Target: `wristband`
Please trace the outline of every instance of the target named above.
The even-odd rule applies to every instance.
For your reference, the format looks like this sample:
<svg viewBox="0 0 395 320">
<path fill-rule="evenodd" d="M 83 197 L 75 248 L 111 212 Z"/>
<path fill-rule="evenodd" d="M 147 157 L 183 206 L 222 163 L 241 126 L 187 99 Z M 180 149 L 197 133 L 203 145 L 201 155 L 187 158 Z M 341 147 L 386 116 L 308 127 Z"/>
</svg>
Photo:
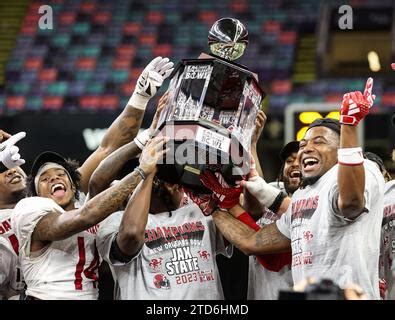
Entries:
<svg viewBox="0 0 395 320">
<path fill-rule="evenodd" d="M 363 156 L 362 149 L 361 147 L 357 147 L 355 148 L 346 148 L 338 149 L 338 163 L 342 165 L 354 166 L 363 164 L 364 160 Z"/>
<path fill-rule="evenodd" d="M 274 213 L 277 213 L 283 201 L 287 196 L 284 192 L 280 192 L 275 199 L 271 205 L 267 208 Z"/>
<path fill-rule="evenodd" d="M 254 176 L 256 177 L 251 178 L 247 181 L 243 182 L 245 187 L 259 202 L 262 206 L 268 207 L 272 206 L 275 200 L 278 196 L 281 191 L 267 183 L 264 179 L 258 176 Z"/>
<path fill-rule="evenodd" d="M 146 178 L 146 176 L 144 172 L 140 167 L 136 167 L 134 170 L 134 171 L 138 171 L 137 172 L 141 177 L 144 181 Z"/>
<path fill-rule="evenodd" d="M 258 231 L 260 228 L 250 215 L 246 212 L 243 212 L 242 214 L 237 217 L 237 219 L 250 227 L 256 231 Z"/>
<path fill-rule="evenodd" d="M 140 110 L 145 110 L 147 105 L 150 98 L 149 97 L 145 97 L 135 92 L 134 92 L 130 98 L 128 102 L 128 105 Z"/>
<path fill-rule="evenodd" d="M 147 142 L 150 138 L 150 129 L 145 129 L 144 131 L 140 133 L 135 137 L 134 141 L 140 150 L 142 150 L 146 144 Z"/>
</svg>

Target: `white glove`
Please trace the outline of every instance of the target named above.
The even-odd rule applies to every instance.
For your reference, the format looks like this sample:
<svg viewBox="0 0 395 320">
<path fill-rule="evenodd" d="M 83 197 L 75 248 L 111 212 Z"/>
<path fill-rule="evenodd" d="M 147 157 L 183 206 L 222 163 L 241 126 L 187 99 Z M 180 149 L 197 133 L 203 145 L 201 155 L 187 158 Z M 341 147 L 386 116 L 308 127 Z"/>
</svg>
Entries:
<svg viewBox="0 0 395 320">
<path fill-rule="evenodd" d="M 15 144 L 26 136 L 26 132 L 19 132 L 0 144 L 0 160 L 7 169 L 9 169 L 14 168 L 14 167 L 23 165 L 25 163 L 25 159 L 21 159 L 21 157 L 19 153 L 19 148 L 15 146 Z"/>
<path fill-rule="evenodd" d="M 173 62 L 169 62 L 169 58 L 156 57 L 147 65 L 139 77 L 137 81 L 135 89 L 130 99 L 129 100 L 128 104 L 136 108 L 141 110 L 145 110 L 148 102 L 156 93 L 162 84 L 165 79 L 171 74 L 174 69 L 173 66 L 174 66 Z"/>
<path fill-rule="evenodd" d="M 255 176 L 246 181 L 242 181 L 241 185 L 247 189 L 257 200 L 260 204 L 268 208 L 272 205 L 277 197 L 282 191 L 269 184 L 260 176 Z"/>
<path fill-rule="evenodd" d="M 152 132 L 151 128 L 147 129 L 146 129 L 137 135 L 134 139 L 134 141 L 138 147 L 139 147 L 142 151 L 144 147 L 149 139 L 150 139 L 150 134 L 151 136 Z"/>
</svg>

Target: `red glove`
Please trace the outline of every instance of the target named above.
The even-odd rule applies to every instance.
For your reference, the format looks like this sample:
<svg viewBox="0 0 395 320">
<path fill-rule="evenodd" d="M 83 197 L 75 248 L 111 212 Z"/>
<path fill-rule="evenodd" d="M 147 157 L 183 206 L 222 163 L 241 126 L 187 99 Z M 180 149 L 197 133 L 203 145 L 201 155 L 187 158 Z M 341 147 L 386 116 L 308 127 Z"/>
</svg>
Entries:
<svg viewBox="0 0 395 320">
<path fill-rule="evenodd" d="M 385 280 L 380 278 L 379 281 L 379 288 L 380 296 L 384 301 L 386 293 L 387 289 L 387 284 Z"/>
<path fill-rule="evenodd" d="M 376 95 L 372 95 L 373 79 L 368 77 L 366 84 L 365 89 L 363 94 L 359 91 L 347 93 L 343 96 L 342 106 L 340 112 L 340 123 L 342 124 L 356 126 L 369 112 L 373 104 Z"/>
<path fill-rule="evenodd" d="M 219 172 L 216 172 L 215 175 L 210 171 L 206 171 L 200 175 L 200 179 L 204 186 L 213 191 L 212 197 L 218 202 L 218 207 L 224 209 L 228 209 L 233 207 L 239 203 L 240 194 L 242 193 L 243 189 L 241 186 L 231 187 L 227 184 L 222 176 Z"/>
<path fill-rule="evenodd" d="M 185 187 L 183 187 L 184 191 L 193 202 L 197 204 L 202 211 L 205 216 L 209 216 L 217 207 L 218 206 L 218 202 L 214 200 L 211 194 L 196 194 L 192 192 L 192 191 Z"/>
</svg>

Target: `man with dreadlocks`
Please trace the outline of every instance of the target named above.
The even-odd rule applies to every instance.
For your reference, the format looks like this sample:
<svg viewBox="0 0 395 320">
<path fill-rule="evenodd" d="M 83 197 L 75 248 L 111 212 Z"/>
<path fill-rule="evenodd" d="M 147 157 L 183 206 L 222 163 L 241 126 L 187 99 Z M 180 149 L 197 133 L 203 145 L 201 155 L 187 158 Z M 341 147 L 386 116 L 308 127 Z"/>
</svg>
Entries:
<svg viewBox="0 0 395 320">
<path fill-rule="evenodd" d="M 98 295 L 96 270 L 99 262 L 95 242 L 95 237 L 98 223 L 110 214 L 116 211 L 141 180 L 140 170 L 144 170 L 148 174 L 155 166 L 156 162 L 161 155 L 158 146 L 164 143 L 164 139 L 156 139 L 142 156 L 140 168 L 127 175 L 120 183 L 102 192 L 82 206 L 77 202 L 81 192 L 87 192 L 90 177 L 101 161 L 109 154 L 135 137 L 139 129 L 148 102 L 156 93 L 159 88 L 172 71 L 173 63 L 167 58 L 157 57 L 148 64 L 139 77 L 133 93 L 124 110 L 109 128 L 99 147 L 84 163 L 79 169 L 76 162 L 68 160 L 54 152 L 43 152 L 34 162 L 29 179 L 28 190 L 30 197 L 18 202 L 11 217 L 11 225 L 19 241 L 19 251 L 21 264 L 27 287 L 27 299 L 97 299 Z"/>
<path fill-rule="evenodd" d="M 188 201 L 181 186 L 163 181 L 153 172 L 149 173 L 145 172 L 143 180 L 133 193 L 124 211 L 116 212 L 101 223 L 97 236 L 97 244 L 100 255 L 109 265 L 115 281 L 115 300 L 155 299 L 224 299 L 215 256 L 220 253 L 228 257 L 232 253 L 226 248 L 222 237 L 217 231 L 211 217 L 206 217 L 195 203 Z M 148 148 L 139 140 L 128 144 L 116 151 L 102 162 L 91 179 L 90 193 L 94 194 L 111 183 L 128 160 L 136 155 L 136 148 Z M 161 108 L 159 107 L 153 122 L 157 121 Z M 150 128 L 156 128 L 154 123 Z"/>
<path fill-rule="evenodd" d="M 148 174 L 154 170 L 156 162 L 163 154 L 159 147 L 164 145 L 165 138 L 160 138 L 152 141 L 142 154 L 140 166 L 117 184 L 94 197 L 81 207 L 76 208 L 76 201 L 78 197 L 81 179 L 75 162 L 68 160 L 53 152 L 44 152 L 35 161 L 32 168 L 27 191 L 33 196 L 21 200 L 15 207 L 11 222 L 19 242 L 19 252 L 22 270 L 27 287 L 26 294 L 28 300 L 87 299 L 97 299 L 98 294 L 96 270 L 99 262 L 95 241 L 98 223 L 116 210 L 127 198 L 142 179 L 141 172 Z"/>
<path fill-rule="evenodd" d="M 291 260 L 291 252 L 271 255 L 249 256 L 249 263 L 248 291 L 247 298 L 250 300 L 274 300 L 278 299 L 278 292 L 281 290 L 287 290 L 292 287 Z M 269 183 L 266 188 L 272 190 L 273 194 L 277 193 L 280 194 L 284 190 L 290 198 L 294 192 L 298 189 L 301 181 L 301 173 L 297 155 L 299 145 L 299 141 L 291 141 L 282 148 L 279 155 L 282 165 L 279 176 L 276 182 Z M 243 210 L 239 205 L 232 209 L 232 212 L 237 219 L 244 222 L 256 231 L 264 226 L 274 222 L 279 219 L 281 215 L 276 212 L 268 209 L 264 204 L 260 204 L 260 216 L 255 224 L 247 212 L 249 212 L 250 208 L 248 201 L 251 197 L 244 197 Z M 251 189 L 256 196 L 260 191 L 255 192 Z M 259 179 L 264 180 L 260 176 Z"/>
<path fill-rule="evenodd" d="M 395 298 L 394 278 L 395 274 L 395 266 L 393 262 L 393 258 L 395 249 L 395 230 L 394 226 L 395 216 L 395 182 L 385 167 L 383 160 L 376 154 L 371 152 L 364 152 L 364 157 L 376 163 L 385 180 L 384 195 L 384 204 L 383 217 L 381 227 L 380 256 L 379 261 L 379 273 L 380 281 L 379 285 L 381 298 L 387 300 L 394 300 Z"/>
<path fill-rule="evenodd" d="M 283 252 L 292 249 L 292 273 L 294 283 L 298 283 L 309 276 L 317 279 L 328 278 L 337 283 L 341 288 L 345 288 L 350 282 L 360 285 L 369 299 L 379 299 L 378 276 L 379 247 L 383 205 L 384 180 L 378 168 L 369 160 L 363 160 L 362 148 L 358 146 L 357 125 L 369 112 L 375 98 L 372 93 L 373 79 L 368 78 L 364 92 L 352 92 L 344 94 L 340 112 L 340 122 L 329 119 L 316 119 L 309 127 L 299 145 L 298 157 L 303 177 L 301 187 L 293 194 L 285 214 L 277 221 L 253 233 L 220 207 L 213 214 L 214 221 L 221 232 L 228 240 L 247 254 L 270 254 Z M 202 175 L 202 182 L 213 190 L 213 195 L 222 202 L 233 191 L 218 187 Z M 251 170 L 249 181 L 257 174 Z M 268 198 L 262 194 L 260 198 Z M 247 187 L 245 181 L 241 184 Z"/>
</svg>

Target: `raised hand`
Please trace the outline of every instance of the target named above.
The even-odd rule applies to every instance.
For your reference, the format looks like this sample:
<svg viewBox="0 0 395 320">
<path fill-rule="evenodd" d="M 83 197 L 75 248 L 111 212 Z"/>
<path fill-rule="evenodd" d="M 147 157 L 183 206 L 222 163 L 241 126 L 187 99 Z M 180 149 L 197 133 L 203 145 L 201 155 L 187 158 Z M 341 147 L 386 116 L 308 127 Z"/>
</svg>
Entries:
<svg viewBox="0 0 395 320">
<path fill-rule="evenodd" d="M 213 198 L 211 194 L 197 194 L 195 193 L 191 190 L 184 186 L 183 189 L 184 191 L 187 195 L 201 210 L 205 216 L 207 216 L 211 215 L 213 211 L 217 209 L 218 205 L 218 201 L 217 200 Z"/>
<path fill-rule="evenodd" d="M 155 130 L 157 126 L 162 112 L 168 101 L 169 93 L 167 92 L 160 98 L 157 109 L 153 118 L 151 125 L 149 129 L 151 134 L 154 133 Z"/>
<path fill-rule="evenodd" d="M 142 152 L 140 159 L 140 164 L 139 166 L 147 175 L 156 172 L 156 166 L 160 160 L 162 160 L 164 155 L 169 151 L 169 148 L 163 149 L 165 143 L 169 141 L 169 138 L 161 136 L 148 141 Z"/>
<path fill-rule="evenodd" d="M 19 153 L 19 148 L 15 146 L 15 144 L 26 136 L 26 132 L 20 132 L 12 136 L 9 136 L 5 141 L 0 144 L 0 160 L 7 169 L 10 169 L 14 167 L 23 165 L 25 163 L 25 159 L 21 159 L 21 157 Z M 5 137 L 5 135 L 2 136 Z"/>
<path fill-rule="evenodd" d="M 347 93 L 344 95 L 340 112 L 340 123 L 346 125 L 356 126 L 369 112 L 372 106 L 375 99 L 375 95 L 372 95 L 373 82 L 373 78 L 368 78 L 366 84 L 363 94 L 359 91 Z"/>
<path fill-rule="evenodd" d="M 0 143 L 4 141 L 5 140 L 9 139 L 12 136 L 6 132 L 2 130 L 0 130 Z"/>
<path fill-rule="evenodd" d="M 260 112 L 258 112 L 255 124 L 255 127 L 252 135 L 251 144 L 252 145 L 256 144 L 258 140 L 262 133 L 264 127 L 266 123 L 267 117 L 265 113 L 261 110 L 258 111 Z"/>
<path fill-rule="evenodd" d="M 168 58 L 156 57 L 147 65 L 139 77 L 136 84 L 135 89 L 128 103 L 130 105 L 138 109 L 145 110 L 146 106 L 148 102 L 156 93 L 163 83 L 164 80 L 172 73 L 174 64 L 170 62 Z"/>
<path fill-rule="evenodd" d="M 224 209 L 229 209 L 240 203 L 239 202 L 240 195 L 244 189 L 240 186 L 232 187 L 228 185 L 220 173 L 213 173 L 209 171 L 205 171 L 204 173 L 201 173 L 200 178 L 201 181 L 204 186 L 213 191 L 212 197 L 218 202 L 218 207 Z"/>
<path fill-rule="evenodd" d="M 135 137 L 134 141 L 138 147 L 142 150 L 146 144 L 149 139 L 154 135 L 161 113 L 167 103 L 168 95 L 168 93 L 167 93 L 163 95 L 159 101 L 159 103 L 151 124 L 149 128 L 144 130 Z"/>
</svg>

